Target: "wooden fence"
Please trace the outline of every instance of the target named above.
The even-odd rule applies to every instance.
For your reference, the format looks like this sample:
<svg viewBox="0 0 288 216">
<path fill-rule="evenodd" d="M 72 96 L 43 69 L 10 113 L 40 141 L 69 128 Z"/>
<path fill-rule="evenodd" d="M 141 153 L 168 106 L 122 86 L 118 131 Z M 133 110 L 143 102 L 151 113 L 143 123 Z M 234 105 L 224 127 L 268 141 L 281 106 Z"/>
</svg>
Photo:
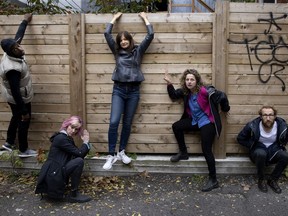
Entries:
<svg viewBox="0 0 288 216">
<path fill-rule="evenodd" d="M 225 141 L 227 153 L 242 153 L 243 149 L 239 145 L 235 144 L 235 137 L 245 123 L 255 117 L 260 107 L 264 104 L 269 104 L 274 105 L 279 112 L 279 116 L 288 119 L 287 107 L 288 103 L 287 96 L 287 76 L 288 72 L 287 64 L 288 56 L 286 43 L 288 42 L 287 33 L 288 33 L 287 4 L 231 4 L 229 8 L 229 25 L 227 29 L 229 33 L 229 43 L 227 51 L 227 91 L 231 104 L 231 114 L 228 120 L 225 136 Z"/>
<path fill-rule="evenodd" d="M 275 19 L 285 14 L 288 6 L 275 4 L 256 4 L 230 3 L 226 1 L 217 1 L 214 13 L 198 13 L 176 14 L 152 13 L 147 15 L 154 27 L 155 37 L 144 58 L 142 66 L 146 79 L 141 86 L 141 98 L 134 120 L 132 131 L 127 148 L 127 152 L 155 154 L 174 153 L 179 150 L 171 128 L 172 123 L 179 119 L 182 113 L 182 102 L 171 102 L 166 91 L 166 84 L 163 79 L 166 69 L 172 76 L 173 82 L 178 86 L 180 76 L 186 68 L 195 68 L 200 72 L 207 84 L 212 84 L 217 88 L 226 92 L 231 104 L 230 116 L 223 116 L 223 132 L 220 138 L 216 140 L 214 151 L 217 158 L 224 158 L 230 154 L 242 154 L 246 151 L 235 141 L 235 137 L 247 121 L 255 117 L 259 108 L 266 103 L 275 105 L 282 117 L 287 118 L 287 90 L 282 91 L 282 83 L 273 73 L 278 69 L 284 68 L 279 74 L 285 84 L 287 82 L 286 71 L 287 46 L 277 41 L 281 36 L 287 42 L 288 23 L 286 19 L 276 19 L 269 32 L 265 36 L 264 31 L 269 29 L 269 21 L 258 21 L 258 19 L 270 19 L 271 11 Z M 95 152 L 106 152 L 108 145 L 108 134 L 111 94 L 113 85 L 111 78 L 115 63 L 103 35 L 106 24 L 112 19 L 112 14 L 75 14 L 73 15 L 57 15 L 51 16 L 35 15 L 27 30 L 22 44 L 26 52 L 26 57 L 31 69 L 35 93 L 32 108 L 33 115 L 29 135 L 29 145 L 34 148 L 48 149 L 50 144 L 48 140 L 52 133 L 58 130 L 65 117 L 76 114 L 82 116 L 91 135 L 91 142 Z M 124 14 L 113 30 L 114 34 L 124 29 L 132 33 L 137 44 L 143 39 L 146 33 L 146 29 L 138 14 Z M 23 16 L 0 16 L 0 38 L 13 37 Z M 8 105 L 1 98 L 0 103 L 0 142 L 5 142 L 7 128 L 11 115 Z M 200 140 L 198 134 L 185 136 L 190 153 L 201 153 Z M 269 76 L 269 65 L 261 63 L 262 59 L 271 58 L 280 64 L 269 63 L 273 70 L 271 78 L 267 83 L 263 83 Z M 280 48 L 272 49 L 266 42 L 271 35 L 276 37 L 275 42 Z M 282 30 L 275 29 L 278 24 Z"/>
</svg>

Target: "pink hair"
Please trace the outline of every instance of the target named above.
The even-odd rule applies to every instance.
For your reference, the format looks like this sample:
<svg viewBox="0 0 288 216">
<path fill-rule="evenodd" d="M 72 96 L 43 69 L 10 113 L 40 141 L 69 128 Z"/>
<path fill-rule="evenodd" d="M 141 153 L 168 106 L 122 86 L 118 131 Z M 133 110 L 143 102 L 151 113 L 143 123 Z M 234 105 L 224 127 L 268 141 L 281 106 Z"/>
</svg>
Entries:
<svg viewBox="0 0 288 216">
<path fill-rule="evenodd" d="M 78 116 L 72 116 L 67 119 L 65 120 L 64 121 L 61 126 L 60 131 L 62 130 L 66 130 L 72 123 L 73 122 L 76 120 L 81 124 L 81 126 L 79 130 L 77 131 L 76 135 L 80 136 L 83 135 L 83 120 Z"/>
</svg>

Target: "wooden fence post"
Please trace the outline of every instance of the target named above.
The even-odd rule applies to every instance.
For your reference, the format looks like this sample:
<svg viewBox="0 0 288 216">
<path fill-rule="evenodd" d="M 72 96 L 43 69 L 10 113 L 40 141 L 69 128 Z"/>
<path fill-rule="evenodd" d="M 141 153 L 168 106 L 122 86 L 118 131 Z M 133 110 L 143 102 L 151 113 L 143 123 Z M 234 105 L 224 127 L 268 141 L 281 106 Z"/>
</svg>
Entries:
<svg viewBox="0 0 288 216">
<path fill-rule="evenodd" d="M 227 48 L 227 36 L 229 32 L 228 28 L 229 26 L 229 1 L 216 1 L 215 14 L 215 21 L 213 27 L 213 61 L 213 77 L 212 83 L 214 83 L 215 87 L 220 90 L 225 92 L 227 88 L 227 76 L 228 78 L 227 69 L 228 65 L 227 56 L 228 51 Z M 221 115 L 222 125 L 222 130 L 220 138 L 215 140 L 214 151 L 215 157 L 219 159 L 222 158 L 222 159 L 226 157 L 226 146 L 225 137 L 226 121 L 227 121 L 225 116 Z"/>
<path fill-rule="evenodd" d="M 84 120 L 84 124 L 86 124 L 86 110 L 85 87 L 85 41 L 84 36 L 85 38 L 84 31 L 85 28 L 84 23 L 84 14 L 71 14 L 69 22 L 69 49 L 70 57 L 69 61 L 70 69 L 70 111 L 71 115 L 78 115 Z M 86 125 L 83 126 L 86 128 Z"/>
</svg>

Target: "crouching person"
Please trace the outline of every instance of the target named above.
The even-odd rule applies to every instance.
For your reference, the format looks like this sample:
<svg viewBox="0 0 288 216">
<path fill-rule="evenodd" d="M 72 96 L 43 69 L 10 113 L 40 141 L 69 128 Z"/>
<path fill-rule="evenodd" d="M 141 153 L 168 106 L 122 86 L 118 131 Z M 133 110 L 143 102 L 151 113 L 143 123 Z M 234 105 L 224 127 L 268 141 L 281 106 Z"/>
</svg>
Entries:
<svg viewBox="0 0 288 216">
<path fill-rule="evenodd" d="M 259 111 L 259 116 L 253 120 L 247 123 L 238 135 L 237 138 L 238 143 L 248 148 L 251 160 L 255 163 L 257 169 L 258 181 L 258 186 L 259 190 L 266 193 L 268 190 L 267 183 L 275 193 L 281 193 L 282 191 L 278 184 L 278 180 L 287 166 L 288 162 L 288 154 L 285 147 L 287 143 L 288 139 L 287 128 L 287 124 L 285 120 L 277 116 L 277 110 L 272 106 L 263 106 Z M 265 178 L 264 168 L 271 164 L 276 164 L 274 169 L 267 180 Z"/>
<path fill-rule="evenodd" d="M 45 162 L 42 167 L 39 175 L 35 193 L 37 194 L 41 193 L 41 195 L 46 194 L 51 198 L 57 199 L 61 199 L 65 198 L 64 194 L 66 184 L 68 184 L 70 179 L 71 185 L 71 191 L 68 196 L 68 201 L 81 203 L 91 201 L 90 197 L 79 193 L 78 189 L 79 189 L 80 180 L 84 165 L 84 159 L 91 147 L 89 143 L 89 135 L 88 131 L 83 129 L 83 122 L 81 118 L 77 116 L 72 116 L 63 122 L 59 132 L 57 132 L 50 137 L 51 145 L 47 160 Z M 78 135 L 79 135 L 83 141 L 82 145 L 79 149 L 75 144 L 72 137 Z"/>
</svg>

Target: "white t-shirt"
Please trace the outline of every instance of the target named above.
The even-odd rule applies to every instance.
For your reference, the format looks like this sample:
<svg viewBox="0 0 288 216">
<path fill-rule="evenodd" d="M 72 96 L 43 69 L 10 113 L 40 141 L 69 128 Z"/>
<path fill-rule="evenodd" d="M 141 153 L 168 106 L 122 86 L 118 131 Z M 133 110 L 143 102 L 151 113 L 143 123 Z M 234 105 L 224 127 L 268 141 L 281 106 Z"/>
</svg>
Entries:
<svg viewBox="0 0 288 216">
<path fill-rule="evenodd" d="M 273 127 L 271 131 L 267 133 L 264 129 L 261 121 L 259 124 L 260 130 L 260 137 L 259 141 L 265 145 L 266 147 L 267 148 L 275 142 L 277 138 L 277 122 L 275 121 L 273 125 Z"/>
</svg>

